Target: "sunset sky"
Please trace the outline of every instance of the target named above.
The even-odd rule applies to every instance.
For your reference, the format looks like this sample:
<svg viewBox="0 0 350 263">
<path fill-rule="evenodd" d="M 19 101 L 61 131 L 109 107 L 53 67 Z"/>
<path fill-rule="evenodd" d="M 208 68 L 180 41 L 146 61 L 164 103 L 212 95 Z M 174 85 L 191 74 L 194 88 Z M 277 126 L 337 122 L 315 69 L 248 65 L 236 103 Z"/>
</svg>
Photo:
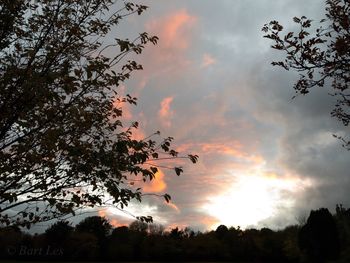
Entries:
<svg viewBox="0 0 350 263">
<path fill-rule="evenodd" d="M 328 89 L 314 90 L 309 96 L 299 96 L 292 100 L 294 93 L 292 86 L 298 74 L 270 66 L 270 62 L 277 59 L 282 55 L 270 48 L 271 42 L 263 37 L 262 26 L 272 20 L 278 20 L 285 26 L 285 30 L 296 30 L 291 20 L 295 16 L 306 16 L 320 21 L 324 13 L 324 1 L 318 0 L 222 0 L 218 1 L 204 0 L 140 0 L 150 8 L 141 16 L 134 16 L 124 20 L 120 27 L 113 34 L 131 39 L 138 32 L 146 31 L 160 38 L 158 46 L 148 46 L 142 55 L 134 58 L 145 67 L 142 72 L 135 73 L 129 81 L 119 88 L 120 93 L 129 93 L 139 98 L 137 107 L 124 107 L 124 121 L 138 120 L 141 126 L 136 135 L 139 139 L 160 129 L 163 136 L 174 136 L 174 148 L 185 153 L 194 153 L 200 155 L 199 164 L 193 165 L 184 161 L 184 173 L 179 177 L 172 171 L 162 168 L 155 181 L 143 187 L 145 192 L 168 193 L 172 196 L 172 202 L 166 205 L 161 198 L 145 197 L 142 204 L 131 204 L 128 211 L 136 215 L 152 215 L 155 221 L 166 226 L 190 227 L 200 230 L 214 229 L 220 224 L 244 228 L 251 227 L 269 227 L 275 229 L 297 223 L 313 209 L 324 207 L 332 209 L 339 203 L 349 206 L 350 175 L 348 171 L 350 155 L 331 134 L 345 134 L 345 128 L 329 115 L 334 101 L 327 95 Z M 114 225 L 127 224 L 131 219 L 127 215 L 113 209 L 99 211 L 111 220 Z"/>
</svg>

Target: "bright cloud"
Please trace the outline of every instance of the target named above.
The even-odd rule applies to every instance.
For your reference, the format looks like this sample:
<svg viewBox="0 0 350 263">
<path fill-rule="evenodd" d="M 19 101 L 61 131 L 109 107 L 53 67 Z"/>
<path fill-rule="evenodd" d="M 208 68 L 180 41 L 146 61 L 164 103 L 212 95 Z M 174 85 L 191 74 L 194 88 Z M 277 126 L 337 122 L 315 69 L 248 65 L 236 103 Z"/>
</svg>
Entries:
<svg viewBox="0 0 350 263">
<path fill-rule="evenodd" d="M 217 62 L 215 58 L 212 57 L 212 55 L 206 53 L 206 54 L 203 55 L 201 67 L 207 67 L 211 65 L 216 64 L 216 62 Z"/>
<path fill-rule="evenodd" d="M 190 30 L 194 25 L 196 21 L 196 17 L 191 15 L 185 10 L 180 10 L 158 20 L 154 20 L 147 25 L 147 29 L 151 31 L 155 30 L 160 38 L 161 44 L 164 48 L 168 48 L 187 49 L 189 46 L 190 38 L 190 34 L 191 34 Z"/>
<path fill-rule="evenodd" d="M 144 72 L 146 76 L 163 74 L 160 76 L 163 77 L 165 73 L 174 75 L 174 73 L 185 70 L 191 62 L 188 57 L 187 52 L 191 46 L 191 44 L 193 37 L 193 30 L 196 24 L 197 17 L 190 14 L 185 10 L 178 10 L 170 13 L 159 18 L 155 18 L 146 23 L 146 30 L 159 37 L 159 42 L 156 48 L 145 52 L 146 56 L 146 61 L 149 61 L 147 68 L 149 69 Z"/>
<path fill-rule="evenodd" d="M 174 203 L 170 202 L 169 203 L 165 202 L 165 204 L 173 209 L 177 212 L 180 212 L 180 210 Z"/>
<path fill-rule="evenodd" d="M 166 188 L 167 187 L 166 183 L 164 179 L 165 176 L 163 172 L 158 168 L 158 172 L 155 174 L 155 178 L 151 181 L 146 183 L 142 187 L 145 192 L 150 193 L 158 193 L 163 192 Z"/>
<path fill-rule="evenodd" d="M 160 108 L 158 114 L 163 125 L 167 127 L 170 127 L 171 125 L 171 119 L 174 114 L 174 112 L 175 111 L 171 110 L 171 104 L 173 100 L 173 97 L 168 97 L 164 99 L 163 99 L 160 104 Z"/>
<path fill-rule="evenodd" d="M 274 175 L 275 176 L 260 174 L 262 175 L 246 175 L 237 177 L 237 180 L 227 192 L 209 198 L 209 203 L 204 206 L 204 209 L 208 211 L 212 216 L 216 217 L 221 224 L 234 225 L 239 226 L 244 228 L 251 225 L 255 225 L 259 222 L 270 217 L 276 213 L 278 207 L 283 206 L 289 208 L 293 207 L 295 201 L 290 194 L 290 199 L 283 195 L 286 192 L 296 194 L 309 185 L 305 182 L 303 183 L 297 178 L 280 178 Z"/>
</svg>

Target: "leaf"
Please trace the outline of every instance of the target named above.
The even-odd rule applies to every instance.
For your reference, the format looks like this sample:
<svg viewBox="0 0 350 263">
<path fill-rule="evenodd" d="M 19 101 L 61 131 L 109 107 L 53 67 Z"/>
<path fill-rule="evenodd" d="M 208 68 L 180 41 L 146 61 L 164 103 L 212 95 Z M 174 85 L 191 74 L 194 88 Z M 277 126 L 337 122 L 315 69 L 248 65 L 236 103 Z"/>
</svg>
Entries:
<svg viewBox="0 0 350 263">
<path fill-rule="evenodd" d="M 183 172 L 183 169 L 180 167 L 176 167 L 174 168 L 176 175 L 180 176 L 179 175 Z"/>
<path fill-rule="evenodd" d="M 196 155 L 189 154 L 188 156 L 191 162 L 195 164 L 196 162 L 197 164 L 197 162 L 199 158 L 199 157 L 200 156 Z"/>
<path fill-rule="evenodd" d="M 301 20 L 297 17 L 294 17 L 293 20 L 295 23 L 300 23 Z"/>
<path fill-rule="evenodd" d="M 164 194 L 163 196 L 166 202 L 169 203 L 171 200 L 171 196 L 168 194 Z"/>
<path fill-rule="evenodd" d="M 152 173 L 156 174 L 158 171 L 157 167 L 150 167 L 150 169 L 152 172 Z"/>
</svg>

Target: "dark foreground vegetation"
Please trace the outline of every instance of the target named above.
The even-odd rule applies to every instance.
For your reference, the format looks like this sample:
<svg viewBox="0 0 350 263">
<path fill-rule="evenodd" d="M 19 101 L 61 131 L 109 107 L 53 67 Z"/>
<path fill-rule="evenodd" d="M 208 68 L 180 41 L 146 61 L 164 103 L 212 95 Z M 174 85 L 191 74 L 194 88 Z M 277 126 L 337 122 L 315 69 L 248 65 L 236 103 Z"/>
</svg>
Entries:
<svg viewBox="0 0 350 263">
<path fill-rule="evenodd" d="M 95 216 L 86 218 L 74 227 L 65 221 L 60 221 L 53 224 L 42 234 L 30 235 L 15 227 L 6 227 L 0 229 L 0 239 L 1 259 L 20 260 L 52 260 L 65 261 L 71 260 L 78 261 L 82 260 L 115 261 L 207 261 L 256 262 L 350 262 L 350 209 L 346 209 L 337 205 L 336 212 L 333 216 L 328 210 L 323 208 L 311 212 L 305 224 L 287 227 L 282 230 L 274 231 L 267 228 L 242 230 L 237 228 L 221 225 L 214 231 L 202 233 L 193 231 L 188 228 L 183 229 L 175 228 L 165 232 L 163 226 L 156 224 L 148 224 L 136 221 L 127 226 L 113 228 L 105 218 Z"/>
</svg>

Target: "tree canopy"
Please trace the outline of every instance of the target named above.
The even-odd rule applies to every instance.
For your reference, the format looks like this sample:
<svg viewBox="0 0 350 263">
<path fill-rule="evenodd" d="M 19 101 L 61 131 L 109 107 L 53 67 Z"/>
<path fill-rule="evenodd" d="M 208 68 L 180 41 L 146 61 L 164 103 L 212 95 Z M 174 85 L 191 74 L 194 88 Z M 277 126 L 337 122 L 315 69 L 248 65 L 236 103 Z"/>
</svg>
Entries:
<svg viewBox="0 0 350 263">
<path fill-rule="evenodd" d="M 350 0 L 326 0 L 326 17 L 320 21 L 319 25 L 312 34 L 313 25 L 313 21 L 303 16 L 299 18 L 294 16 L 293 20 L 298 26 L 299 30 L 296 32 L 289 32 L 283 36 L 283 26 L 277 21 L 272 21 L 264 26 L 262 30 L 267 34 L 264 37 L 271 39 L 274 43 L 271 47 L 276 50 L 282 51 L 286 56 L 283 61 L 272 62 L 272 65 L 279 66 L 287 70 L 294 70 L 300 73 L 300 77 L 295 84 L 294 88 L 297 94 L 308 94 L 312 88 L 317 87 L 331 86 L 332 90 L 329 94 L 337 99 L 331 114 L 332 116 L 337 118 L 343 125 L 348 126 L 350 122 L 350 15 Z M 343 146 L 350 150 L 350 140 L 343 136 L 335 135 L 343 141 Z"/>
<path fill-rule="evenodd" d="M 123 1 L 101 0 L 82 1 L 60 0 L 41 0 L 35 1 L 13 0 L 5 0 L 0 2 L 0 224 L 29 226 L 33 223 L 67 215 L 82 207 L 93 207 L 103 205 L 111 205 L 122 209 L 133 199 L 141 201 L 143 195 L 142 189 L 134 186 L 132 176 L 139 176 L 138 180 L 147 181 L 154 179 L 157 169 L 156 161 L 172 158 L 187 158 L 194 163 L 198 160 L 196 155 L 181 156 L 170 146 L 172 137 L 161 139 L 158 132 L 142 140 L 134 140 L 133 131 L 139 127 L 137 122 L 127 125 L 122 123 L 123 103 L 136 104 L 137 99 L 130 95 L 118 94 L 118 86 L 130 77 L 133 71 L 142 70 L 142 66 L 135 61 L 126 59 L 129 54 L 140 54 L 148 43 L 157 44 L 158 38 L 145 33 L 137 34 L 133 40 L 117 38 L 110 44 L 105 44 L 105 40 L 112 28 L 116 27 L 126 16 L 142 14 L 148 7 Z M 173 167 L 178 176 L 182 171 L 182 167 Z M 164 198 L 169 202 L 170 196 L 165 193 Z M 106 56 L 107 51 L 114 56 Z M 151 220 L 147 216 L 140 219 Z"/>
<path fill-rule="evenodd" d="M 156 228 L 163 231 L 153 231 L 154 224 L 148 224 L 138 221 L 133 222 L 128 226 L 111 227 L 106 219 L 94 216 L 86 218 L 75 226 L 71 227 L 67 221 L 59 221 L 52 225 L 43 234 L 29 235 L 14 227 L 0 227 L 0 259 L 4 260 L 61 261 L 124 261 L 195 262 L 211 261 L 220 262 L 284 262 L 288 263 L 313 262 L 321 263 L 339 256 L 338 260 L 326 262 L 349 262 L 350 250 L 349 242 L 350 234 L 350 210 L 338 205 L 336 214 L 331 215 L 327 209 L 319 209 L 311 212 L 305 225 L 296 225 L 277 230 L 267 228 L 257 229 L 243 229 L 219 225 L 215 231 L 211 230 L 206 232 L 194 231 L 187 227 L 183 229 L 177 227 L 165 230 L 159 223 Z"/>
</svg>

